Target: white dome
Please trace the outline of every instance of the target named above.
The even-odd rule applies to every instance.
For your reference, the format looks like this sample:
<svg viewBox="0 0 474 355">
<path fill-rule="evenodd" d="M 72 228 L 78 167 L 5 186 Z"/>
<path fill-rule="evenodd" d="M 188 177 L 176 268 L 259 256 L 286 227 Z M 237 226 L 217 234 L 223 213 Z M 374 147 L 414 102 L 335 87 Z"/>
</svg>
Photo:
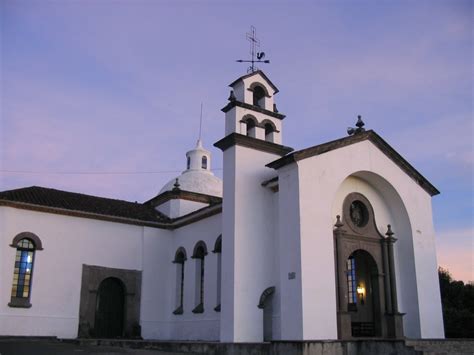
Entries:
<svg viewBox="0 0 474 355">
<path fill-rule="evenodd" d="M 222 191 L 223 187 L 222 180 L 215 176 L 210 169 L 211 165 L 211 156 L 210 152 L 203 148 L 201 140 L 199 139 L 196 144 L 196 148 L 186 153 L 187 161 L 187 169 L 178 177 L 179 188 L 182 190 L 205 194 L 213 196 L 222 197 Z M 172 178 L 160 191 L 160 194 L 173 189 L 176 182 L 176 178 Z"/>
</svg>

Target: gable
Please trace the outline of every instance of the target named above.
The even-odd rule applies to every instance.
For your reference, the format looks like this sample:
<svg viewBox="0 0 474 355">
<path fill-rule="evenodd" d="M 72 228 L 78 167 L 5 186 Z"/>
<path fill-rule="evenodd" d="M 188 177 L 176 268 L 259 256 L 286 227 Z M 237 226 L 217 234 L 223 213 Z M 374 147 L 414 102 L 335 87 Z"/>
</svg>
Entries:
<svg viewBox="0 0 474 355">
<path fill-rule="evenodd" d="M 440 193 L 436 188 L 393 148 L 375 132 L 372 130 L 364 132 L 332 141 L 294 152 L 272 162 L 266 165 L 266 166 L 277 170 L 278 169 L 289 164 L 311 157 L 319 155 L 344 147 L 367 140 L 373 144 L 385 155 L 429 194 L 432 196 L 436 195 Z"/>
<path fill-rule="evenodd" d="M 234 81 L 230 84 L 228 85 L 233 88 L 236 84 L 249 78 L 257 75 L 261 77 L 274 91 L 274 95 L 280 91 L 278 89 L 270 80 L 264 73 L 263 71 L 259 70 L 256 71 L 243 76 L 242 76 Z"/>
</svg>

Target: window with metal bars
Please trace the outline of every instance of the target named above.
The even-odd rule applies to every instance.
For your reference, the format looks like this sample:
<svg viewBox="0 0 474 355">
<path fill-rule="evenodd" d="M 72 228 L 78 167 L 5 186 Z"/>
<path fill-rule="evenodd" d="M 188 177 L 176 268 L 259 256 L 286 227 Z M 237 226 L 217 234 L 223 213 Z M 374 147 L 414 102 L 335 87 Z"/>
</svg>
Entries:
<svg viewBox="0 0 474 355">
<path fill-rule="evenodd" d="M 347 278 L 348 296 L 348 300 L 349 304 L 354 304 L 354 306 L 357 302 L 356 278 L 355 260 L 353 256 L 352 256 L 348 258 L 347 263 Z"/>
</svg>

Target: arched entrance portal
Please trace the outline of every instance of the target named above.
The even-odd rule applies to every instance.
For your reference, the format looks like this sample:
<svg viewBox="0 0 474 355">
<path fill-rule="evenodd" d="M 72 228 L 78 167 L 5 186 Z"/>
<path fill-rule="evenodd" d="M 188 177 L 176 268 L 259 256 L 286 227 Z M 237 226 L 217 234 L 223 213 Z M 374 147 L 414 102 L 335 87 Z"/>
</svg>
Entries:
<svg viewBox="0 0 474 355">
<path fill-rule="evenodd" d="M 102 281 L 98 290 L 95 318 L 95 329 L 96 337 L 103 338 L 111 338 L 120 337 L 123 335 L 125 295 L 124 288 L 120 280 L 111 276 Z"/>
<path fill-rule="evenodd" d="M 342 208 L 343 212 L 342 221 L 338 215 L 334 231 L 336 271 L 338 303 L 337 317 L 338 323 L 338 339 L 349 339 L 357 337 L 377 336 L 399 338 L 403 337 L 403 314 L 398 311 L 393 245 L 396 241 L 389 224 L 384 237 L 377 229 L 373 209 L 368 199 L 360 193 L 353 192 L 345 197 Z"/>
<path fill-rule="evenodd" d="M 347 269 L 348 309 L 351 315 L 351 334 L 355 337 L 367 337 L 381 335 L 380 326 L 380 310 L 379 287 L 378 277 L 379 273 L 375 260 L 367 251 L 359 249 L 353 252 L 347 260 Z"/>
</svg>

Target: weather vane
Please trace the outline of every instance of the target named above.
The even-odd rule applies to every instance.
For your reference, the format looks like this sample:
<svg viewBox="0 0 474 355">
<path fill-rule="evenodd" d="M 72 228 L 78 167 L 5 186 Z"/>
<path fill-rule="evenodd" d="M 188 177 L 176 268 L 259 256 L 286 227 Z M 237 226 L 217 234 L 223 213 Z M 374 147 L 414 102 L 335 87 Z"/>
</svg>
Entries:
<svg viewBox="0 0 474 355">
<path fill-rule="evenodd" d="M 251 66 L 247 69 L 247 73 L 254 72 L 259 69 L 255 65 L 255 63 L 270 63 L 270 60 L 264 60 L 265 54 L 264 52 L 257 52 L 255 47 L 260 47 L 260 41 L 256 37 L 256 28 L 253 26 L 251 26 L 251 32 L 246 34 L 246 38 L 250 41 L 250 48 L 251 60 L 236 60 L 236 62 L 243 63 L 251 63 Z"/>
</svg>

